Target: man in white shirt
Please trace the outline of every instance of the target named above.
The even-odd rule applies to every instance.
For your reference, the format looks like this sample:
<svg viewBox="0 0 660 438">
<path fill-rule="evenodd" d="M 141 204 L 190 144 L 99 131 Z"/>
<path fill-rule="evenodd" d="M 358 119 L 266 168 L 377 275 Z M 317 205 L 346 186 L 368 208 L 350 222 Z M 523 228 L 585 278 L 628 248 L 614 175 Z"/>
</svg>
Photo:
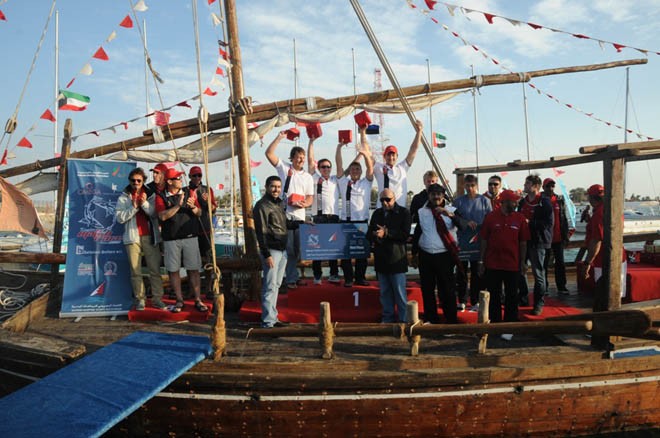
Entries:
<svg viewBox="0 0 660 438">
<path fill-rule="evenodd" d="M 305 209 L 312 205 L 314 193 L 314 183 L 311 175 L 304 170 L 305 152 L 303 148 L 294 145 L 290 152 L 289 163 L 282 162 L 275 153 L 277 146 L 286 135 L 286 131 L 281 131 L 268 147 L 265 154 L 271 165 L 275 167 L 279 176 L 283 182 L 282 196 L 286 201 L 286 216 L 294 223 L 295 229 L 289 231 L 287 245 L 287 264 L 285 272 L 287 287 L 294 288 L 305 283 L 299 280 L 299 273 L 297 269 L 297 264 L 300 259 L 300 242 L 298 225 L 305 221 Z"/>
<path fill-rule="evenodd" d="M 332 163 L 327 159 L 321 159 L 316 163 L 314 157 L 314 142 L 315 138 L 310 138 L 308 146 L 307 159 L 308 157 L 308 171 L 312 176 L 314 184 L 314 194 L 312 206 L 313 221 L 315 224 L 332 223 L 339 223 L 339 197 L 338 180 L 337 176 L 332 175 Z M 336 259 L 334 260 L 328 260 L 330 271 L 330 275 L 328 281 L 332 283 L 339 283 L 340 279 L 338 273 L 338 263 Z M 320 285 L 322 281 L 322 260 L 314 260 L 312 264 L 315 285 Z"/>
<path fill-rule="evenodd" d="M 369 211 L 373 178 L 373 163 L 369 146 L 366 139 L 366 126 L 359 127 L 362 147 L 358 155 L 350 164 L 347 171 L 344 171 L 341 151 L 342 143 L 337 144 L 336 159 L 339 192 L 342 197 L 342 208 L 340 213 L 341 223 L 367 223 L 369 218 Z M 368 286 L 365 276 L 367 265 L 367 258 L 355 259 L 355 276 L 351 259 L 345 259 L 341 261 L 344 278 L 344 287 L 352 287 L 354 283 L 361 286 Z M 358 160 L 362 154 L 365 158 L 366 177 L 362 178 L 362 167 Z"/>
<path fill-rule="evenodd" d="M 416 120 L 416 132 L 405 160 L 397 163 L 398 157 L 398 151 L 396 146 L 391 145 L 386 147 L 384 151 L 384 163 L 374 163 L 374 174 L 377 182 L 379 194 L 386 188 L 393 191 L 397 204 L 406 208 L 407 192 L 407 171 L 412 165 L 421 141 L 421 137 L 423 128 L 423 124 L 420 120 Z M 380 202 L 378 202 L 376 207 L 380 207 Z"/>
</svg>

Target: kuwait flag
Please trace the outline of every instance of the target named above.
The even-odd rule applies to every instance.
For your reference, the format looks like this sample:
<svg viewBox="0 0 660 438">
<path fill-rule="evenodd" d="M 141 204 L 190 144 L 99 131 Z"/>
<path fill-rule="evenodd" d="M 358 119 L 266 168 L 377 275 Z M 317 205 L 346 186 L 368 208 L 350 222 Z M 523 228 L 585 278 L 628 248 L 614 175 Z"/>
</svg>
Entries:
<svg viewBox="0 0 660 438">
<path fill-rule="evenodd" d="M 433 147 L 442 148 L 446 146 L 446 137 L 443 135 L 439 133 L 435 132 L 433 132 Z"/>
<path fill-rule="evenodd" d="M 90 101 L 90 97 L 79 94 L 64 90 L 60 90 L 60 94 L 58 102 L 58 106 L 59 110 L 81 111 L 85 110 Z"/>
</svg>

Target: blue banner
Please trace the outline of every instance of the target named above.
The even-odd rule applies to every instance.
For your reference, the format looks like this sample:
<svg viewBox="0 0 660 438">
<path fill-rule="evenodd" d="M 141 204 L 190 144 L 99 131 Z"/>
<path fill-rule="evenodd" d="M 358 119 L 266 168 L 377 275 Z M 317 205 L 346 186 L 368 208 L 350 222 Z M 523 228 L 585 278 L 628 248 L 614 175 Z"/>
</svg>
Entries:
<svg viewBox="0 0 660 438">
<path fill-rule="evenodd" d="M 369 256 L 370 246 L 366 236 L 368 225 L 365 223 L 341 223 L 339 224 L 300 224 L 300 233 L 301 258 L 305 260 L 324 260 L 339 259 L 366 258 Z"/>
<path fill-rule="evenodd" d="M 127 314 L 132 304 L 132 288 L 130 280 L 130 270 L 124 246 L 122 241 L 123 225 L 115 221 L 115 208 L 117 199 L 127 183 L 128 174 L 136 167 L 136 163 L 86 160 L 69 160 L 67 165 L 68 183 L 69 227 L 67 255 L 62 304 L 60 317 L 97 316 Z"/>
<path fill-rule="evenodd" d="M 481 229 L 481 225 L 478 225 L 475 231 L 468 227 L 467 229 L 458 232 L 459 259 L 463 261 L 476 261 L 480 259 L 480 243 L 479 234 Z"/>
</svg>

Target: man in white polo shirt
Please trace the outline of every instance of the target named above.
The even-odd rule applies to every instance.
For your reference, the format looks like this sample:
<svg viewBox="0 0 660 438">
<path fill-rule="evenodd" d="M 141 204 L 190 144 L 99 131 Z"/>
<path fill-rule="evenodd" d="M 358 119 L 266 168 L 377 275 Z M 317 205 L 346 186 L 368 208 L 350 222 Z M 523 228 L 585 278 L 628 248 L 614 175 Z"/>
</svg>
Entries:
<svg viewBox="0 0 660 438">
<path fill-rule="evenodd" d="M 339 192 L 342 197 L 342 208 L 340 213 L 341 223 L 367 223 L 369 218 L 369 210 L 371 198 L 371 192 L 373 181 L 373 163 L 369 146 L 366 139 L 366 126 L 362 126 L 360 130 L 362 148 L 358 155 L 350 164 L 346 172 L 344 171 L 341 150 L 342 144 L 337 144 L 336 158 Z M 365 278 L 367 258 L 355 259 L 355 276 L 353 269 L 352 262 L 349 258 L 341 261 L 344 277 L 345 287 L 352 287 L 353 283 L 363 286 L 369 285 Z M 362 178 L 362 167 L 359 161 L 361 155 L 365 156 L 366 172 L 366 177 Z"/>
<path fill-rule="evenodd" d="M 308 160 L 308 171 L 312 176 L 314 184 L 314 194 L 312 206 L 313 221 L 315 224 L 332 223 L 339 223 L 339 194 L 337 182 L 338 182 L 337 176 L 332 175 L 332 164 L 330 160 L 325 158 L 321 159 L 316 163 L 314 156 L 314 142 L 315 138 L 310 138 L 308 146 L 307 156 Z M 330 271 L 329 282 L 334 283 L 340 282 L 338 271 L 338 264 L 336 259 L 332 260 L 328 260 Z M 314 260 L 312 264 L 315 285 L 321 284 L 322 278 L 322 260 Z"/>
<path fill-rule="evenodd" d="M 297 269 L 297 263 L 300 259 L 300 242 L 298 225 L 305 221 L 305 208 L 312 206 L 314 194 L 314 183 L 311 175 L 304 170 L 305 150 L 295 145 L 290 152 L 289 163 L 282 162 L 275 153 L 277 146 L 286 135 L 286 131 L 281 131 L 268 147 L 265 153 L 268 160 L 275 168 L 283 183 L 282 196 L 286 201 L 286 208 L 287 218 L 293 221 L 296 229 L 289 230 L 287 245 L 287 264 L 285 272 L 287 286 L 292 289 L 304 284 L 299 278 L 299 273 Z"/>
<path fill-rule="evenodd" d="M 384 163 L 374 163 L 374 173 L 377 183 L 379 193 L 386 189 L 391 189 L 395 196 L 396 203 L 403 207 L 406 207 L 407 193 L 407 171 L 412 165 L 421 141 L 421 137 L 423 128 L 423 124 L 420 120 L 416 120 L 416 132 L 405 160 L 397 163 L 398 157 L 398 149 L 392 145 L 386 147 L 384 151 Z M 379 200 L 376 207 L 380 207 L 380 202 Z"/>
</svg>

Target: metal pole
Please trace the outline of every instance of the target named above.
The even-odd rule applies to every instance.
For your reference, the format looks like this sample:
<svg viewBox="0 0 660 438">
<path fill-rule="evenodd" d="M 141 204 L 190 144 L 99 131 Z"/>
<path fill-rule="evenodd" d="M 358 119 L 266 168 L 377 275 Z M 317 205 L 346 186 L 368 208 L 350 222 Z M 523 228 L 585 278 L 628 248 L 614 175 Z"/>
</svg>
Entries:
<svg viewBox="0 0 660 438">
<path fill-rule="evenodd" d="M 429 132 L 431 137 L 433 137 L 433 127 L 432 110 L 432 106 L 433 105 L 429 106 Z M 427 67 L 427 81 L 430 86 L 431 81 L 430 64 L 430 62 L 428 58 L 426 59 Z"/>
<path fill-rule="evenodd" d="M 54 83 L 55 103 L 54 108 L 55 120 L 53 124 L 53 157 L 56 157 L 58 152 L 58 124 L 59 116 L 58 111 L 59 93 L 59 11 L 55 11 L 55 58 Z M 54 212 L 57 206 L 58 195 L 56 191 L 53 195 Z"/>
<path fill-rule="evenodd" d="M 626 81 L 625 104 L 625 109 L 624 132 L 624 143 L 628 142 L 627 138 L 628 130 L 628 115 L 629 93 L 629 67 L 626 67 Z"/>
<path fill-rule="evenodd" d="M 479 162 L 479 143 L 478 122 L 477 101 L 476 97 L 478 90 L 477 88 L 473 88 L 472 92 L 473 98 L 473 104 L 474 124 L 475 146 L 476 160 L 476 164 L 477 172 L 478 174 Z M 474 77 L 474 67 L 472 64 L 471 67 L 472 77 Z"/>
<path fill-rule="evenodd" d="M 527 161 L 531 161 L 530 154 L 530 144 L 529 127 L 527 105 L 527 101 L 525 85 L 526 84 L 522 83 L 523 99 L 524 111 L 525 131 L 526 137 L 526 141 Z M 528 170 L 528 174 L 531 174 L 531 170 Z"/>
<path fill-rule="evenodd" d="M 416 119 L 395 75 L 361 7 L 358 0 L 349 0 L 355 11 L 357 16 L 367 35 L 391 83 L 396 91 L 404 109 L 412 125 L 415 126 Z M 423 132 L 421 132 L 421 142 L 424 147 L 433 167 L 439 175 L 440 180 L 447 190 L 447 195 L 450 200 L 453 199 L 453 193 L 448 181 L 443 172 L 436 158 L 433 153 L 432 148 Z"/>
<path fill-rule="evenodd" d="M 143 38 L 143 43 L 145 52 L 144 61 L 145 100 L 145 106 L 146 114 L 150 113 L 149 89 L 148 82 L 148 66 L 146 53 L 147 45 L 147 33 L 146 20 L 143 20 L 143 31 L 144 29 Z M 150 117 L 145 117 L 146 123 L 146 130 L 152 129 L 150 127 Z"/>
</svg>

